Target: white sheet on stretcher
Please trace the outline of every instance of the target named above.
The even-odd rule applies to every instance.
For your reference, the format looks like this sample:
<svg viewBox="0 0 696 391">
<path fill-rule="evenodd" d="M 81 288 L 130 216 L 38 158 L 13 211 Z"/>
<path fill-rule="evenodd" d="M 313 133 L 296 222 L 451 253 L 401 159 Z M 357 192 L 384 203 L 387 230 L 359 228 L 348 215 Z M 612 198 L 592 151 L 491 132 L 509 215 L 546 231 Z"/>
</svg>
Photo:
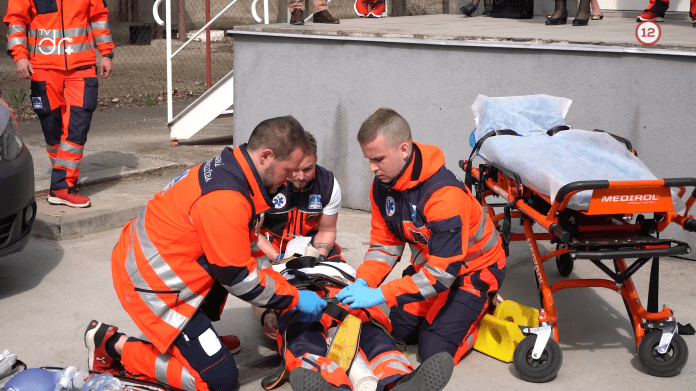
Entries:
<svg viewBox="0 0 696 391">
<path fill-rule="evenodd" d="M 621 143 L 607 133 L 570 129 L 549 137 L 546 133 L 535 133 L 524 136 L 495 136 L 485 140 L 478 154 L 485 160 L 520 176 L 522 184 L 536 191 L 549 196 L 553 200 L 560 188 L 566 184 L 577 181 L 600 180 L 616 181 L 631 180 L 652 180 L 657 179 L 646 166 Z M 568 207 L 577 210 L 587 210 L 591 199 L 592 190 L 576 193 L 569 202 Z M 676 212 L 683 208 L 683 202 L 673 193 Z"/>
</svg>

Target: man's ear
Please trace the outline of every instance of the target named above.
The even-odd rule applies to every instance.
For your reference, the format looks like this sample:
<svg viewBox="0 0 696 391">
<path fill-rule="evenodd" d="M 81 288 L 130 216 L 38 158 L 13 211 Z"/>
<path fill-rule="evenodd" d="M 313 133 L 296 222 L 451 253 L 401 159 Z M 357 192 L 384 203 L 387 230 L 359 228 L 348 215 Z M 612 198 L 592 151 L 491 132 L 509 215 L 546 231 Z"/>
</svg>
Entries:
<svg viewBox="0 0 696 391">
<path fill-rule="evenodd" d="M 259 157 L 261 165 L 264 166 L 270 163 L 272 163 L 275 157 L 274 152 L 270 149 L 263 149 L 260 153 Z"/>
<path fill-rule="evenodd" d="M 404 161 L 408 160 L 410 153 L 410 143 L 406 142 L 399 143 L 398 150 L 401 157 Z"/>
</svg>

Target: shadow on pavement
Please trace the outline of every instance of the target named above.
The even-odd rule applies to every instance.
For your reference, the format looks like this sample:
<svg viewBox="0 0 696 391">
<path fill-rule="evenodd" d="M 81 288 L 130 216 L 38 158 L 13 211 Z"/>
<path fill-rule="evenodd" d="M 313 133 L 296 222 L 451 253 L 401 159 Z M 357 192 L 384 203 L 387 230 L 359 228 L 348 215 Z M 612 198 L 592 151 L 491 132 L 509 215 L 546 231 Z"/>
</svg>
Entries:
<svg viewBox="0 0 696 391">
<path fill-rule="evenodd" d="M 58 241 L 44 240 L 32 237 L 23 251 L 4 257 L 0 257 L 0 300 L 28 291 L 38 286 L 42 281 L 61 261 L 65 252 Z"/>
</svg>

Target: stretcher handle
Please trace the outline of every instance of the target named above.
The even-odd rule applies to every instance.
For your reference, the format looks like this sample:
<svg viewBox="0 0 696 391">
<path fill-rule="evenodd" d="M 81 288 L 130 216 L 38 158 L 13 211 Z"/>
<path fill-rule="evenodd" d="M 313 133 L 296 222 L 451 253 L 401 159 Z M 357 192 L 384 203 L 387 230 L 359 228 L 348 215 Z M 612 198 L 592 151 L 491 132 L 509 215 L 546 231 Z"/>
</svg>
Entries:
<svg viewBox="0 0 696 391">
<path fill-rule="evenodd" d="M 696 178 L 665 178 L 664 181 L 666 187 L 684 187 L 693 186 L 694 188 L 692 193 L 692 197 L 696 198 Z"/>
<path fill-rule="evenodd" d="M 667 248 L 643 249 L 608 250 L 585 251 L 571 251 L 571 257 L 574 256 L 579 259 L 602 260 L 614 259 L 662 257 L 682 255 L 688 254 L 690 250 L 689 246 L 686 243 L 674 241 L 678 244 Z"/>
<path fill-rule="evenodd" d="M 684 223 L 684 229 L 691 232 L 696 232 L 696 220 L 692 218 L 688 218 Z"/>
<path fill-rule="evenodd" d="M 560 240 L 564 243 L 568 243 L 570 241 L 571 237 L 571 236 L 570 232 L 564 230 L 561 224 L 556 223 L 552 223 L 549 227 L 549 231 L 552 235 Z"/>
<path fill-rule="evenodd" d="M 562 203 L 567 195 L 572 192 L 581 190 L 600 189 L 609 188 L 609 181 L 603 180 L 598 181 L 578 181 L 569 183 L 560 188 L 557 194 L 556 193 L 555 202 Z"/>
</svg>

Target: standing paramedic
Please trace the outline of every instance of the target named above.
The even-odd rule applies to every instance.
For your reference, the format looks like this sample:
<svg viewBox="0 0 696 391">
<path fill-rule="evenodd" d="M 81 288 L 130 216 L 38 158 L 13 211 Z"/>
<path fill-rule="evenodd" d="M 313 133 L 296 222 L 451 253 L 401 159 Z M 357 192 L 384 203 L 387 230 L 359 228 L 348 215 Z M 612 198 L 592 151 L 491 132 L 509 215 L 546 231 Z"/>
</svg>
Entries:
<svg viewBox="0 0 696 391">
<path fill-rule="evenodd" d="M 98 81 L 96 67 L 96 49 L 101 55 L 100 69 L 102 78 L 107 78 L 112 72 L 113 44 L 108 24 L 109 11 L 104 0 L 9 0 L 7 14 L 3 20 L 8 26 L 8 52 L 15 62 L 17 75 L 23 79 L 31 79 L 30 95 L 33 108 L 40 120 L 46 143 L 46 149 L 53 166 L 48 201 L 52 204 L 62 204 L 74 207 L 90 207 L 90 198 L 79 195 L 75 187 L 92 116 L 97 104 Z"/>
<path fill-rule="evenodd" d="M 327 303 L 311 291 L 299 291 L 270 267 L 257 266 L 256 258 L 262 255 L 256 242 L 258 236 L 257 225 L 259 215 L 272 207 L 271 195 L 296 170 L 307 153 L 309 142 L 301 125 L 291 116 L 263 120 L 253 131 L 247 144 L 224 149 L 220 155 L 179 175 L 150 201 L 140 216 L 126 225 L 112 254 L 112 273 L 115 291 L 122 305 L 149 342 L 118 333 L 115 326 L 93 321 L 88 325 L 85 335 L 90 370 L 115 373 L 125 370 L 126 375 L 167 384 L 185 390 L 232 390 L 238 387 L 238 371 L 233 356 L 210 323 L 220 318 L 228 293 L 257 306 L 284 311 L 298 309 L 304 321 L 317 321 Z"/>
<path fill-rule="evenodd" d="M 486 311 L 490 299 L 499 288 L 504 277 L 505 256 L 499 236 L 491 220 L 463 183 L 445 167 L 444 155 L 438 147 L 413 142 L 409 125 L 403 117 L 389 109 L 379 109 L 363 122 L 358 134 L 358 141 L 375 177 L 370 195 L 372 213 L 370 245 L 363 262 L 357 271 L 356 282 L 343 289 L 336 297 L 344 303 L 352 303 L 351 308 L 363 308 L 385 303 L 389 306 L 394 336 L 410 344 L 418 344 L 418 354 L 424 360 L 443 350 L 453 356 L 455 365 L 473 346 L 479 317 Z M 409 243 L 412 258 L 401 279 L 382 283 L 402 255 L 405 243 Z"/>
</svg>

